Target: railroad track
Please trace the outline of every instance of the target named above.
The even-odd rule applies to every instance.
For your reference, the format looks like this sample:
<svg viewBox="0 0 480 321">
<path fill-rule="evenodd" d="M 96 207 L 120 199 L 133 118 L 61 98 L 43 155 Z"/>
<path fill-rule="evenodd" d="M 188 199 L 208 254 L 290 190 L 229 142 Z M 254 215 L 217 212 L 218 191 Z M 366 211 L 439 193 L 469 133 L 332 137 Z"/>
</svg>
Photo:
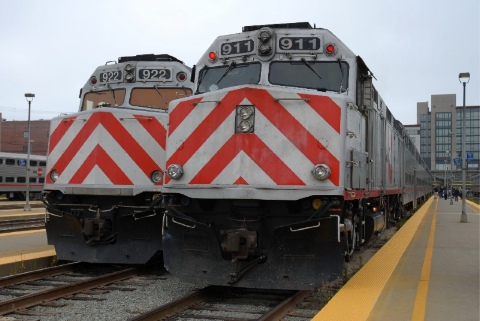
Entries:
<svg viewBox="0 0 480 321">
<path fill-rule="evenodd" d="M 0 233 L 4 233 L 29 230 L 37 229 L 41 229 L 45 227 L 45 221 L 44 217 L 39 218 L 38 216 L 34 218 L 16 219 L 4 219 L 0 220 Z"/>
<path fill-rule="evenodd" d="M 0 296 L 13 297 L 15 298 L 0 301 L 0 316 L 11 314 L 38 315 L 38 311 L 28 311 L 27 309 L 38 305 L 47 306 L 60 306 L 53 301 L 61 298 L 68 299 L 82 299 L 81 294 L 94 294 L 101 293 L 101 291 L 108 292 L 108 288 L 101 288 L 106 286 L 132 277 L 136 275 L 140 272 L 140 268 L 122 268 L 107 266 L 87 265 L 80 263 L 69 264 L 13 276 L 0 279 Z M 95 292 L 94 289 L 101 290 Z"/>
<path fill-rule="evenodd" d="M 312 295 L 313 291 L 296 291 L 264 290 L 210 286 L 191 294 L 154 309 L 130 320 L 131 321 L 137 321 L 191 319 L 236 321 L 255 320 L 267 321 L 274 320 L 279 320 L 288 315 L 294 317 L 298 320 L 304 319 L 311 320 L 318 310 L 308 308 L 306 309 L 301 306 L 301 302 Z"/>
</svg>

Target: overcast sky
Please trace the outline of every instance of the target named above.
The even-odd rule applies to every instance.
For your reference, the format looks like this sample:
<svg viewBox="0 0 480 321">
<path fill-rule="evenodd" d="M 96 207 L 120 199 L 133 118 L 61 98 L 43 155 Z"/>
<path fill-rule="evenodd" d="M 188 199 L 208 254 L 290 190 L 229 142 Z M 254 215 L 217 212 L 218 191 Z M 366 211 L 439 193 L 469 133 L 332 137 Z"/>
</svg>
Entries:
<svg viewBox="0 0 480 321">
<path fill-rule="evenodd" d="M 77 112 L 79 91 L 96 67 L 121 56 L 152 53 L 157 54 L 167 53 L 175 56 L 190 66 L 194 65 L 217 36 L 241 32 L 242 26 L 250 25 L 306 21 L 333 32 L 357 55 L 362 57 L 377 79 L 374 84 L 396 118 L 406 125 L 416 123 L 416 102 L 431 102 L 431 94 L 456 94 L 458 107 L 463 105 L 463 88 L 458 79 L 459 72 L 470 72 L 472 80 L 467 84 L 466 106 L 480 105 L 480 0 L 351 0 L 335 1 L 313 0 L 245 0 L 237 1 L 223 0 L 171 1 L 83 0 L 79 1 L 43 0 L 0 0 L 0 114 L 8 120 L 26 120 L 28 116 L 28 104 L 23 94 L 32 92 L 36 95 L 31 106 L 31 119 L 50 119 L 62 113 Z"/>
</svg>

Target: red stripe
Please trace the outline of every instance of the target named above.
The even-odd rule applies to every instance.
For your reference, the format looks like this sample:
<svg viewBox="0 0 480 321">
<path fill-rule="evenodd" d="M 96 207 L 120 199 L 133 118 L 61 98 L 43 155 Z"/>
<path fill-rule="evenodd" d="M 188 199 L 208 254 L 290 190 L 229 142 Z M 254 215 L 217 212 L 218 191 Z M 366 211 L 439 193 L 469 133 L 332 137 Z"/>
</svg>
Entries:
<svg viewBox="0 0 480 321">
<path fill-rule="evenodd" d="M 81 170 L 77 171 L 68 183 L 73 184 L 82 184 L 88 175 L 96 165 L 100 168 L 111 181 L 115 185 L 133 185 L 133 183 L 124 173 L 118 166 L 115 162 L 105 151 L 101 146 L 97 145 L 81 166 Z"/>
<path fill-rule="evenodd" d="M 152 137 L 158 144 L 160 146 L 165 150 L 166 140 L 166 129 L 157 118 L 153 117 L 147 117 L 143 115 L 133 115 L 145 129 Z"/>
<path fill-rule="evenodd" d="M 185 101 L 180 102 L 173 110 L 169 112 L 169 120 L 173 119 L 177 121 L 170 122 L 169 125 L 168 132 L 169 130 L 169 135 L 174 132 L 179 124 L 181 124 L 181 120 L 185 119 L 192 111 L 202 99 L 203 98 L 195 98 L 197 99 L 193 99 Z"/>
<path fill-rule="evenodd" d="M 242 177 L 240 177 L 232 184 L 235 185 L 248 185 L 247 181 Z"/>
<path fill-rule="evenodd" d="M 307 103 L 334 129 L 340 134 L 341 114 L 341 109 L 330 97 L 324 96 L 313 95 L 303 94 L 299 94 L 300 97 L 305 98 L 309 100 Z"/>
<path fill-rule="evenodd" d="M 60 121 L 58 125 L 55 129 L 50 136 L 49 141 L 49 154 L 51 153 L 61 139 L 65 134 L 66 132 L 74 122 L 76 118 L 76 116 L 72 117 L 67 117 Z"/>
<path fill-rule="evenodd" d="M 303 181 L 262 141 L 256 135 L 244 134 L 238 134 L 232 136 L 212 158 L 208 162 L 202 169 L 189 183 L 192 184 L 210 184 L 231 161 L 237 156 L 239 152 L 243 151 L 278 185 L 305 185 Z"/>
</svg>

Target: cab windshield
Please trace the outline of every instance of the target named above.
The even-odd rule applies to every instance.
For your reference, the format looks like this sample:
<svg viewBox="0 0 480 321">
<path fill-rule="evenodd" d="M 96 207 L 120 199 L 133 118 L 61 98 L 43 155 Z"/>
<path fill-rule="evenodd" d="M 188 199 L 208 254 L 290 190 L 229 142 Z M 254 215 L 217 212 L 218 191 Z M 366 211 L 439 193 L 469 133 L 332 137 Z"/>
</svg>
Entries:
<svg viewBox="0 0 480 321">
<path fill-rule="evenodd" d="M 314 89 L 321 91 L 345 92 L 348 87 L 348 79 L 349 67 L 346 62 L 332 61 L 310 61 L 303 59 L 299 61 L 278 61 L 270 63 L 269 79 L 269 83 L 278 85 Z"/>
<path fill-rule="evenodd" d="M 252 63 L 237 63 L 233 60 L 230 64 L 212 68 L 206 67 L 202 69 L 199 75 L 199 83 L 197 93 L 203 93 L 234 86 L 245 84 L 258 84 L 260 80 L 261 66 L 260 62 Z"/>
<path fill-rule="evenodd" d="M 90 92 L 85 95 L 84 98 L 81 111 L 88 110 L 100 107 L 111 107 L 123 105 L 126 91 L 123 87 L 123 89 L 113 89 L 111 90 Z"/>
<path fill-rule="evenodd" d="M 157 87 L 153 88 L 133 88 L 130 99 L 130 104 L 134 106 L 148 107 L 152 108 L 163 109 L 168 109 L 168 103 L 173 100 L 189 96 L 192 94 L 192 90 L 187 88 L 162 88 Z"/>
<path fill-rule="evenodd" d="M 131 92 L 129 104 L 133 106 L 145 107 L 159 109 L 167 109 L 170 101 L 192 95 L 192 90 L 188 88 L 168 88 L 154 87 L 152 88 L 134 88 Z M 85 95 L 82 106 L 82 110 L 88 110 L 100 107 L 116 107 L 124 105 L 126 89 L 113 89 L 111 90 L 94 92 L 90 92 Z"/>
</svg>

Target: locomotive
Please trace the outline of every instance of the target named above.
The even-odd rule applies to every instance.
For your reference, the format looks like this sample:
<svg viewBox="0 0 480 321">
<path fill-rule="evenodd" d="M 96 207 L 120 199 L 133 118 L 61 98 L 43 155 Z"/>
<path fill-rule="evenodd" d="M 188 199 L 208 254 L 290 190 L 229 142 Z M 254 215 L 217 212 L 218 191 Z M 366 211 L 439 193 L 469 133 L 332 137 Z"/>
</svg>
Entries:
<svg viewBox="0 0 480 321">
<path fill-rule="evenodd" d="M 395 119 L 373 84 L 373 74 L 360 56 L 356 56 L 343 42 L 327 29 L 313 27 L 308 23 L 247 26 L 240 33 L 220 36 L 215 40 L 193 68 L 194 96 L 172 101 L 169 105 L 169 123 L 166 146 L 166 174 L 164 178 L 163 195 L 165 210 L 162 234 L 164 264 L 169 272 L 185 281 L 240 287 L 280 289 L 314 289 L 324 282 L 341 276 L 344 261 L 404 215 L 408 214 L 431 194 L 432 176 L 401 123 Z"/>
<path fill-rule="evenodd" d="M 134 56 L 120 57 L 117 62 L 109 62 L 97 68 L 80 92 L 80 104 L 78 113 L 56 117 L 51 120 L 44 199 L 47 212 L 46 227 L 48 243 L 54 245 L 58 259 L 100 263 L 144 264 L 162 250 L 161 230 L 163 211 L 161 194 L 165 160 L 165 137 L 168 120 L 167 106 L 170 101 L 191 95 L 193 86 L 190 80 L 191 68 L 173 56 L 148 54 Z"/>
</svg>

